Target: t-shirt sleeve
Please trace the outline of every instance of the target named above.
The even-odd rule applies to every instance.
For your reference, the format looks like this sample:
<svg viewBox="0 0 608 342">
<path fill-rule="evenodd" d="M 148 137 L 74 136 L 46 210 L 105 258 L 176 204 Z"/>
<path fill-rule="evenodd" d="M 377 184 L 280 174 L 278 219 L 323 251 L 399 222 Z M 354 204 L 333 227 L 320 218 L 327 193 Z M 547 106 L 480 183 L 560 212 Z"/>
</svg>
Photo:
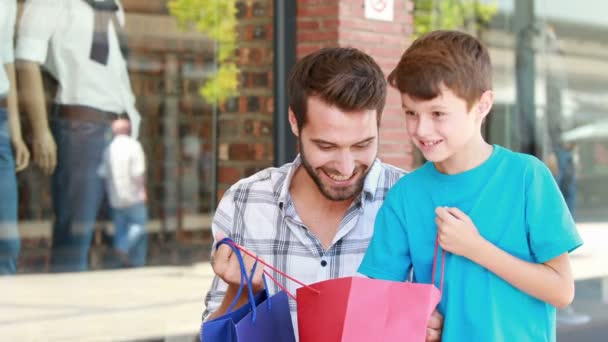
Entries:
<svg viewBox="0 0 608 342">
<path fill-rule="evenodd" d="M 46 59 L 49 42 L 60 24 L 66 25 L 67 16 L 66 15 L 66 4 L 64 0 L 28 0 L 24 5 L 23 13 L 20 20 L 16 51 L 16 58 L 35 62 L 42 64 Z"/>
<path fill-rule="evenodd" d="M 13 5 L 2 3 L 0 6 L 0 27 L 0 65 L 13 63 L 14 59 L 14 55 L 13 40 L 14 30 L 16 11 L 16 7 Z"/>
<path fill-rule="evenodd" d="M 358 272 L 364 275 L 372 278 L 396 281 L 405 281 L 410 273 L 411 267 L 411 261 L 408 237 L 406 233 L 406 220 L 403 208 L 403 197 L 396 186 L 388 194 L 376 217 L 373 236 L 359 269 Z"/>
<path fill-rule="evenodd" d="M 575 223 L 562 194 L 549 169 L 535 158 L 526 175 L 527 186 L 526 203 L 526 220 L 528 231 L 530 248 L 537 262 L 544 263 L 564 253 L 572 251 L 582 245 L 583 241 L 577 231 Z"/>
</svg>

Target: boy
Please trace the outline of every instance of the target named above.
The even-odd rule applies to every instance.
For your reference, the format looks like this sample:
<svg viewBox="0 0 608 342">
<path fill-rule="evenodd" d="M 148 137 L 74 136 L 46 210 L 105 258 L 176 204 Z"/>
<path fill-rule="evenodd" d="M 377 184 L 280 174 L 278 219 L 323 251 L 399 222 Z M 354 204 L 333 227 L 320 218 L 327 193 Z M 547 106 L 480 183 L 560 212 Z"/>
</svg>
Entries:
<svg viewBox="0 0 608 342">
<path fill-rule="evenodd" d="M 404 176 L 389 192 L 377 216 L 373 238 L 358 272 L 371 277 L 403 282 L 413 266 L 415 282 L 430 283 L 435 240 L 446 251 L 444 288 L 439 310 L 445 317 L 442 341 L 555 341 L 555 307 L 564 307 L 574 299 L 574 284 L 570 268 L 568 253 L 582 244 L 572 218 L 549 170 L 536 157 L 513 152 L 500 146 L 488 144 L 482 137 L 481 126 L 493 103 L 490 59 L 486 48 L 476 39 L 468 34 L 451 31 L 435 31 L 418 39 L 405 52 L 396 68 L 389 76 L 389 83 L 400 91 L 409 134 L 428 162 L 413 172 Z"/>
</svg>

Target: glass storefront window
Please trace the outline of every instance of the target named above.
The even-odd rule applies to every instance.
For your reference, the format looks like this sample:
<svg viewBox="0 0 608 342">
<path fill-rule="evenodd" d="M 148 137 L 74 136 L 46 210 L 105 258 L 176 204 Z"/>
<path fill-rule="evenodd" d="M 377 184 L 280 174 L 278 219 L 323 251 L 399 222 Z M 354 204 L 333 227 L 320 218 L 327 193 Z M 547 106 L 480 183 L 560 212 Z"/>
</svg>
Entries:
<svg viewBox="0 0 608 342">
<path fill-rule="evenodd" d="M 608 330 L 608 270 L 603 266 L 608 259 L 603 247 L 608 239 L 608 215 L 605 209 L 608 204 L 608 174 L 606 166 L 608 105 L 605 96 L 608 73 L 607 52 L 605 48 L 608 25 L 600 13 L 605 4 L 595 1 L 578 1 L 510 0 L 506 1 L 483 1 L 498 4 L 498 10 L 486 29 L 482 30 L 481 37 L 489 45 L 493 64 L 496 102 L 486 127 L 489 140 L 516 150 L 532 154 L 545 161 L 552 170 L 585 242 L 584 246 L 571 255 L 572 266 L 577 288 L 575 302 L 569 307 L 558 311 L 558 341 L 598 341 Z"/>
<path fill-rule="evenodd" d="M 0 290 L 7 300 L 1 304 L 0 322 L 5 340 L 21 340 L 193 340 L 200 325 L 204 295 L 213 277 L 209 266 L 211 218 L 217 202 L 227 187 L 243 176 L 272 165 L 272 23 L 272 1 L 235 1 L 197 2 L 176 0 L 4 0 L 0 1 L 0 63 L 14 66 L 16 77 L 0 71 L 0 275 Z M 14 129 L 13 118 L 19 123 L 21 135 Z M 19 109 L 10 113 L 7 109 L 17 103 Z M 25 168 L 27 154 L 32 156 Z"/>
</svg>

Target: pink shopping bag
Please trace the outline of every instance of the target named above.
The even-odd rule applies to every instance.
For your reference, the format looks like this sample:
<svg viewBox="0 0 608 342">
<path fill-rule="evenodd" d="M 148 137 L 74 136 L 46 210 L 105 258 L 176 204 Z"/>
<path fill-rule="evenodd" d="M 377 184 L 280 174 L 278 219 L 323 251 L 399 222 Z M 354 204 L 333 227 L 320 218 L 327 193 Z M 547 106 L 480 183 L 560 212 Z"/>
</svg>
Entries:
<svg viewBox="0 0 608 342">
<path fill-rule="evenodd" d="M 397 341 L 420 342 L 425 341 L 427 325 L 432 313 L 440 301 L 443 288 L 444 265 L 445 251 L 442 252 L 440 289 L 434 285 L 438 248 L 438 242 L 436 241 L 433 265 L 433 277 L 432 284 L 387 281 L 360 277 L 353 277 L 334 279 L 320 282 L 297 289 L 297 305 L 299 342 L 341 342 Z"/>
</svg>

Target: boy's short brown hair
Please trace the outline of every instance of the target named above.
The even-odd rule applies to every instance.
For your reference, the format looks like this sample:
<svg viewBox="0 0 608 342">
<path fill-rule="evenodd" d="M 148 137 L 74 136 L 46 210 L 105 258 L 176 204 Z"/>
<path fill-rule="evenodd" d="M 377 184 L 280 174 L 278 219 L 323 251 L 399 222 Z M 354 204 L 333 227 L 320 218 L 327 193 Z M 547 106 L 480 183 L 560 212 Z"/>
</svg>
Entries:
<svg viewBox="0 0 608 342">
<path fill-rule="evenodd" d="M 491 63 L 488 51 L 478 39 L 464 32 L 437 30 L 422 36 L 413 42 L 411 46 L 405 51 L 396 67 L 388 77 L 389 84 L 404 93 L 414 98 L 425 100 L 430 100 L 441 94 L 440 87 L 443 84 L 458 96 L 466 101 L 469 108 L 479 99 L 484 92 L 492 89 L 491 70 Z"/>
<path fill-rule="evenodd" d="M 298 129 L 302 129 L 306 121 L 308 97 L 316 96 L 326 103 L 347 112 L 354 111 L 375 109 L 377 113 L 377 119 L 379 123 L 386 99 L 387 83 L 381 68 L 369 55 L 355 48 L 334 47 L 321 49 L 299 60 L 293 68 L 288 81 L 288 90 L 289 106 L 294 113 L 297 123 Z"/>
</svg>

